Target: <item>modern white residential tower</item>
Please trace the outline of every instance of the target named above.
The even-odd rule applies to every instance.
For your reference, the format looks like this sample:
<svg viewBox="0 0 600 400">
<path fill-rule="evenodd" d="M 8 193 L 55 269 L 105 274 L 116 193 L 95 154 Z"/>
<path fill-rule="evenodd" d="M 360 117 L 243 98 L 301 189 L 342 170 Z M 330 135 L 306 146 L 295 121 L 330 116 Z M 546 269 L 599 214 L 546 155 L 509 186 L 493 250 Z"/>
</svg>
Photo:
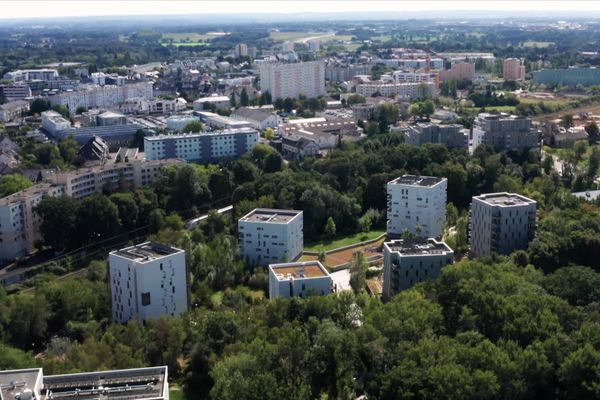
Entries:
<svg viewBox="0 0 600 400">
<path fill-rule="evenodd" d="M 303 252 L 303 215 L 302 211 L 291 210 L 265 209 L 258 208 L 243 217 L 238 222 L 238 237 L 240 248 L 240 252 L 250 264 L 262 265 L 292 261 L 296 260 Z"/>
<path fill-rule="evenodd" d="M 148 242 L 114 251 L 109 254 L 109 263 L 113 317 L 115 321 L 123 323 L 135 318 L 144 320 L 165 315 L 170 316 L 178 315 L 188 309 L 188 290 L 185 251 L 177 248 L 152 242 Z"/>
<path fill-rule="evenodd" d="M 387 184 L 388 201 L 387 220 L 387 235 L 399 237 L 406 231 L 421 237 L 441 237 L 445 226 L 445 215 L 447 182 L 446 178 L 423 176 L 405 175 L 391 181 Z"/>
</svg>

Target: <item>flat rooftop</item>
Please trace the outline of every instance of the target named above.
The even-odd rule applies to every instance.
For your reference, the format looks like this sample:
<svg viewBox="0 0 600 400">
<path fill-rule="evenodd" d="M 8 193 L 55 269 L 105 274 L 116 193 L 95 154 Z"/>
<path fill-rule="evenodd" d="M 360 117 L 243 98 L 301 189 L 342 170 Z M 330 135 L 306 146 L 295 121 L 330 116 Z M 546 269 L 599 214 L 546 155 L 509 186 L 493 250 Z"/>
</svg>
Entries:
<svg viewBox="0 0 600 400">
<path fill-rule="evenodd" d="M 273 272 L 279 281 L 283 281 L 293 279 L 313 278 L 329 276 L 329 274 L 319 261 L 310 261 L 308 262 L 282 263 L 283 264 L 271 264 L 269 267 Z"/>
<path fill-rule="evenodd" d="M 506 207 L 524 205 L 529 204 L 533 204 L 537 203 L 533 200 L 521 195 L 513 193 L 498 193 L 484 194 L 474 197 L 474 198 L 493 206 L 504 206 Z"/>
<path fill-rule="evenodd" d="M 6 206 L 17 203 L 32 197 L 40 194 L 44 194 L 54 188 L 62 186 L 49 183 L 40 183 L 18 192 L 14 193 L 10 195 L 0 199 L 0 206 Z"/>
<path fill-rule="evenodd" d="M 183 250 L 166 245 L 154 242 L 147 242 L 111 252 L 111 254 L 116 255 L 140 262 L 146 262 L 165 257 L 183 251 Z"/>
<path fill-rule="evenodd" d="M 278 224 L 286 224 L 301 213 L 302 211 L 293 210 L 273 209 L 255 209 L 240 219 L 240 221 L 249 222 L 273 223 Z"/>
<path fill-rule="evenodd" d="M 34 392 L 40 387 L 42 379 L 42 368 L 34 368 L 30 369 L 0 371 L 0 400 L 14 400 L 17 394 L 29 389 Z"/>
<path fill-rule="evenodd" d="M 426 176 L 404 175 L 400 177 L 393 180 L 388 183 L 391 184 L 397 184 L 415 186 L 427 187 L 431 187 L 436 185 L 444 180 L 445 178 Z"/>
<path fill-rule="evenodd" d="M 449 253 L 453 253 L 452 249 L 443 242 L 439 242 L 434 239 L 428 238 L 430 239 L 402 239 L 384 243 L 383 245 L 393 252 L 398 252 L 402 255 L 410 256 L 417 255 L 421 255 L 425 256 L 430 255 L 441 255 Z"/>
<path fill-rule="evenodd" d="M 161 141 L 167 139 L 172 139 L 176 140 L 181 139 L 190 139 L 197 138 L 203 136 L 233 135 L 258 133 L 255 129 L 247 127 L 227 129 L 216 131 L 208 131 L 196 133 L 165 134 L 161 134 L 152 136 L 147 136 L 143 139 L 146 141 Z M 244 123 L 244 121 L 238 121 Z"/>
<path fill-rule="evenodd" d="M 49 376 L 43 377 L 42 400 L 63 399 L 87 399 L 91 400 L 110 399 L 136 400 L 140 399 L 158 399 L 164 397 L 166 387 L 167 367 L 144 368 L 85 373 Z"/>
</svg>

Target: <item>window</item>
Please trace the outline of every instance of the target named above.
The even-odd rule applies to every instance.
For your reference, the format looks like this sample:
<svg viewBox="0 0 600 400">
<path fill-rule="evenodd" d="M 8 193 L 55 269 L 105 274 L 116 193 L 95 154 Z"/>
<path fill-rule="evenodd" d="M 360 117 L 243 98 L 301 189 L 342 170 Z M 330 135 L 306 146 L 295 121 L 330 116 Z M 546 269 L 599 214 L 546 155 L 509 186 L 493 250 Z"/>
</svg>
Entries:
<svg viewBox="0 0 600 400">
<path fill-rule="evenodd" d="M 142 304 L 143 306 L 147 306 L 150 305 L 151 301 L 151 299 L 150 292 L 144 292 L 146 293 L 142 293 Z"/>
</svg>

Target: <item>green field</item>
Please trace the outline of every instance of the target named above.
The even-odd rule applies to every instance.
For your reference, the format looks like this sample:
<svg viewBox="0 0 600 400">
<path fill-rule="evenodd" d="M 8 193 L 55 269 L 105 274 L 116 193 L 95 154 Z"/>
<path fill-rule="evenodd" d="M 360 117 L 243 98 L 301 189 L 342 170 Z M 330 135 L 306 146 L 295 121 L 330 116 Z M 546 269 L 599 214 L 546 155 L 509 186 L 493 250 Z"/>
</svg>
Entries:
<svg viewBox="0 0 600 400">
<path fill-rule="evenodd" d="M 485 107 L 486 112 L 496 111 L 501 112 L 514 112 L 516 107 L 514 106 L 487 106 L 489 107 Z M 470 108 L 465 108 L 466 111 L 473 112 L 478 112 L 482 108 L 476 107 L 468 107 Z"/>
<path fill-rule="evenodd" d="M 333 240 L 328 240 L 307 244 L 306 243 L 303 250 L 310 251 L 326 251 L 349 245 L 367 240 L 373 239 L 386 232 L 382 230 L 376 230 L 366 233 L 362 232 L 351 235 L 350 236 L 340 237 Z"/>
<path fill-rule="evenodd" d="M 184 393 L 181 389 L 180 387 L 172 387 L 171 385 L 169 392 L 169 399 L 172 400 L 185 400 L 186 398 L 185 394 Z"/>
<path fill-rule="evenodd" d="M 533 47 L 542 48 L 546 48 L 551 46 L 555 44 L 554 42 L 550 42 L 532 41 L 525 41 L 520 44 L 520 47 L 532 48 Z"/>
<path fill-rule="evenodd" d="M 378 36 L 372 36 L 370 39 L 373 41 L 377 41 L 386 42 L 392 39 L 392 36 L 390 35 L 380 35 Z"/>
</svg>

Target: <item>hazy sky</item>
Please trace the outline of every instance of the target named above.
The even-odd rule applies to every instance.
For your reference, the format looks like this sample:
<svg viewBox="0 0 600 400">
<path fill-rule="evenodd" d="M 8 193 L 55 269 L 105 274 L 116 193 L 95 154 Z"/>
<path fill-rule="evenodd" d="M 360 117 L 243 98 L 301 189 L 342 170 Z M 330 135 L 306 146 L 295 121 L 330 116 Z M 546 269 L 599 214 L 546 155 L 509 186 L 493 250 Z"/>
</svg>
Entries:
<svg viewBox="0 0 600 400">
<path fill-rule="evenodd" d="M 565 10 L 565 18 L 570 10 L 579 11 L 593 11 L 598 17 L 600 9 L 600 1 L 545 1 L 541 0 L 519 1 L 510 0 L 500 1 L 488 1 L 484 0 L 464 1 L 445 0 L 439 1 L 371 1 L 367 0 L 355 1 L 342 0 L 322 1 L 297 1 L 279 0 L 257 1 L 248 0 L 242 1 L 208 1 L 204 0 L 188 1 L 143 1 L 90 1 L 86 0 L 72 1 L 22 1 L 0 1 L 0 18 L 49 17 L 124 15 L 159 15 L 221 13 L 277 13 L 361 11 L 389 11 L 468 10 L 497 10 L 510 11 L 514 10 L 557 11 Z"/>
</svg>

